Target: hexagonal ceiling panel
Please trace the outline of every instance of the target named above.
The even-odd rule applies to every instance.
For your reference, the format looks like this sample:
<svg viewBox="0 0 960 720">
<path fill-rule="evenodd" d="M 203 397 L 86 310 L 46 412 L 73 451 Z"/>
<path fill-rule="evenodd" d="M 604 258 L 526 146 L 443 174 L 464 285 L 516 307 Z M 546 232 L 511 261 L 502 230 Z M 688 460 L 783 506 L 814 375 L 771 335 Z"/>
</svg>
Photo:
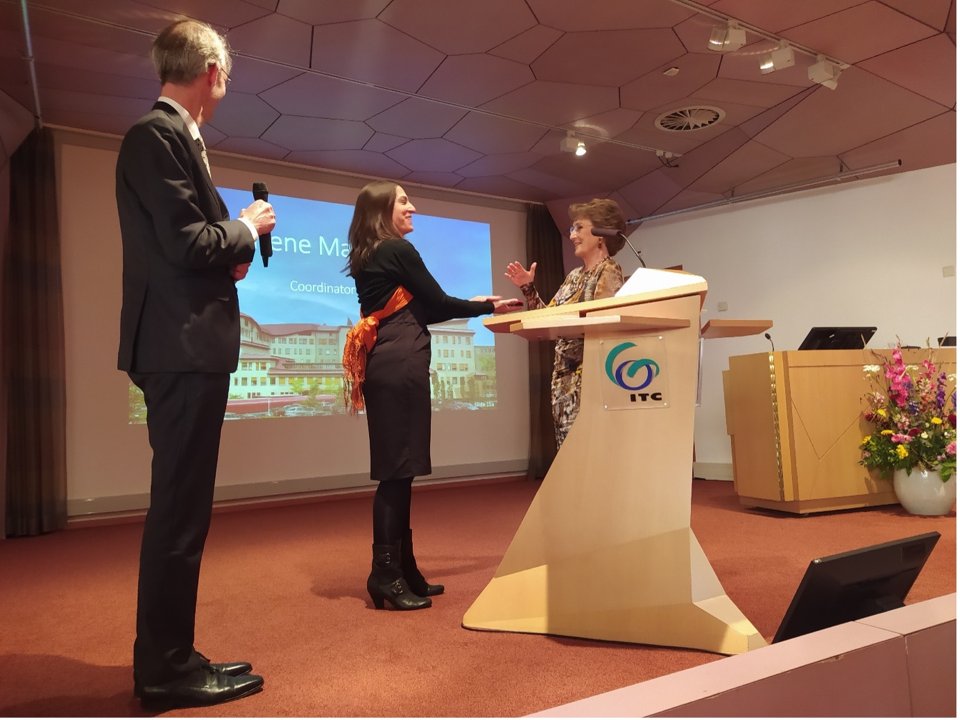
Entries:
<svg viewBox="0 0 960 720">
<path fill-rule="evenodd" d="M 10 1 L 0 3 L 0 94 L 12 117 L 40 116 L 43 122 L 96 133 L 120 134 L 151 106 L 159 91 L 148 55 L 152 36 L 171 20 L 187 15 L 225 30 L 235 52 L 230 92 L 204 134 L 211 149 L 273 160 L 548 204 L 552 210 L 572 199 L 602 194 L 620 198 L 631 212 L 645 216 L 751 192 L 778 192 L 852 168 L 866 172 L 899 159 L 901 171 L 955 162 L 955 3 L 950 0 L 610 0 L 594 4 L 576 0 L 217 0 L 46 0 L 27 3 L 37 83 L 34 89 L 19 9 Z M 718 108 L 721 117 L 713 126 L 669 132 L 656 124 L 660 115 L 680 110 L 701 118 Z M 744 46 L 717 53 L 707 46 L 712 29 L 731 21 L 742 24 Z M 818 84 L 807 75 L 818 54 L 843 63 L 835 90 Z M 782 41 L 794 49 L 792 66 L 761 74 L 760 61 Z M 586 144 L 587 157 L 577 157 L 560 147 L 569 133 Z M 4 143 L 18 135 L 3 123 Z"/>
</svg>

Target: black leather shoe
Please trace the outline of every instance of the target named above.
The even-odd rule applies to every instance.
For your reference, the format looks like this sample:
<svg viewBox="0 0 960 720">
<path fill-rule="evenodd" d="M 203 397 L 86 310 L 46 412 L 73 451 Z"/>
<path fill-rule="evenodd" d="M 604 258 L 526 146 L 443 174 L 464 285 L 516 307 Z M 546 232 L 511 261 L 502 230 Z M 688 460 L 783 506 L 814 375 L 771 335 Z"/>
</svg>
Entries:
<svg viewBox="0 0 960 720">
<path fill-rule="evenodd" d="M 234 661 L 236 662 L 210 663 L 210 666 L 216 671 L 232 677 L 238 677 L 251 672 L 253 668 L 251 663 L 242 661 Z"/>
<path fill-rule="evenodd" d="M 244 697 L 260 691 L 263 685 L 263 678 L 257 675 L 247 674 L 235 677 L 217 671 L 210 667 L 203 667 L 182 678 L 158 685 L 145 685 L 140 688 L 142 706 L 149 709 L 206 706 L 223 703 Z"/>
<path fill-rule="evenodd" d="M 202 653 L 197 653 L 213 670 L 229 676 L 237 677 L 251 672 L 253 668 L 251 663 L 243 661 L 239 661 L 219 663 L 212 663 Z M 142 687 L 138 680 L 136 670 L 133 674 L 134 684 L 134 695 L 139 698 L 142 694 Z"/>
<path fill-rule="evenodd" d="M 253 667 L 251 663 L 243 661 L 237 661 L 221 663 L 213 663 L 203 654 L 195 651 L 198 656 L 206 663 L 210 665 L 214 670 L 223 673 L 227 675 L 235 677 L 252 672 Z"/>
</svg>

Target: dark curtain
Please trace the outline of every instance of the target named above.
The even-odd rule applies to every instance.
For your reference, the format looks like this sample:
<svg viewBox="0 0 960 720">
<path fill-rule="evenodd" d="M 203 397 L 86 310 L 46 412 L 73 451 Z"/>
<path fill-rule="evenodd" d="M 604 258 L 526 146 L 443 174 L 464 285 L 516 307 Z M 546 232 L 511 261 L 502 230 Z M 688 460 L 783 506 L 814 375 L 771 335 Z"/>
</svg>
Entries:
<svg viewBox="0 0 960 720">
<path fill-rule="evenodd" d="M 531 432 L 528 477 L 538 479 L 545 476 L 557 452 L 551 409 L 550 384 L 553 365 L 553 342 L 529 342 L 530 400 Z M 560 286 L 564 278 L 562 254 L 562 237 L 547 208 L 542 205 L 528 205 L 526 221 L 526 243 L 527 267 L 533 260 L 537 262 L 535 284 L 543 302 L 549 302 Z"/>
<path fill-rule="evenodd" d="M 6 464 L 7 414 L 4 349 L 0 345 L 0 540 L 6 537 L 5 521 L 6 513 Z M 8 156 L 4 152 L 3 165 L 0 169 L 0 279 L 5 277 L 4 273 L 9 226 L 9 192 L 10 188 Z M 0 285 L 0 323 L 2 323 L 4 302 L 4 294 Z M 0 342 L 4 341 L 0 332 Z"/>
<path fill-rule="evenodd" d="M 2 326 L 0 330 L 0 361 L 4 422 L 0 422 L 6 433 L 6 535 L 11 536 L 34 535 L 66 527 L 65 387 L 64 336 L 59 225 L 57 207 L 54 136 L 49 128 L 36 128 L 11 156 L 9 224 L 2 262 Z"/>
</svg>

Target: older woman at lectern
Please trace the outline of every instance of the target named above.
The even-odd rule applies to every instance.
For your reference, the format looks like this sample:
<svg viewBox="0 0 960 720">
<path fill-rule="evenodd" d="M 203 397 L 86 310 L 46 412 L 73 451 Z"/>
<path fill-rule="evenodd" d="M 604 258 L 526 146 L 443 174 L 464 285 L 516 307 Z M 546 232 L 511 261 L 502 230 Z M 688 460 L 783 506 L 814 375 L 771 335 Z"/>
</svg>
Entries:
<svg viewBox="0 0 960 720">
<path fill-rule="evenodd" d="M 623 274 L 620 265 L 611 258 L 625 245 L 625 219 L 617 203 L 610 199 L 594 199 L 589 202 L 571 205 L 568 210 L 571 221 L 569 237 L 574 246 L 574 252 L 584 265 L 570 272 L 550 302 L 546 304 L 542 301 L 534 285 L 536 261 L 527 270 L 517 260 L 508 264 L 505 274 L 524 294 L 528 310 L 612 297 L 623 284 Z M 579 411 L 581 384 L 581 370 L 584 344 L 582 339 L 562 338 L 556 341 L 554 365 L 551 382 L 552 407 L 557 446 L 562 444 Z M 594 228 L 619 231 L 618 235 L 603 237 L 592 234 Z"/>
</svg>

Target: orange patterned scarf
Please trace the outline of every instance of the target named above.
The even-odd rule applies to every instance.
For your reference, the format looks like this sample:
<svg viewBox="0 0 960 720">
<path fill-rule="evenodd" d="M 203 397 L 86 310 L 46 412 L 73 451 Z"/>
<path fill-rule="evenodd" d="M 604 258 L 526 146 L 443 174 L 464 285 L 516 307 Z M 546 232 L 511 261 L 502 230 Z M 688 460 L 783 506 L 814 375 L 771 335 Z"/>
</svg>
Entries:
<svg viewBox="0 0 960 720">
<path fill-rule="evenodd" d="M 364 400 L 362 390 L 366 369 L 367 356 L 374 346 L 380 321 L 394 314 L 408 304 L 413 296 L 403 286 L 399 286 L 383 308 L 361 318 L 347 333 L 343 356 L 344 380 L 344 401 L 349 412 L 355 414 L 364 409 Z"/>
</svg>

